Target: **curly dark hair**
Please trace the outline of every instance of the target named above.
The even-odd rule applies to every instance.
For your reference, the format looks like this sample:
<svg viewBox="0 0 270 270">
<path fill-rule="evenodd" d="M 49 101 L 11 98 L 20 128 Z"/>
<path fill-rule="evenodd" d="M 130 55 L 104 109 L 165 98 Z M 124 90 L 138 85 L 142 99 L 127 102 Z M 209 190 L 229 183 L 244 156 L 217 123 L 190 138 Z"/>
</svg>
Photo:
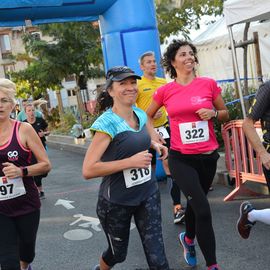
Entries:
<svg viewBox="0 0 270 270">
<path fill-rule="evenodd" d="M 194 54 L 196 64 L 197 62 L 198 64 L 197 50 L 195 46 L 190 42 L 185 40 L 174 39 L 169 45 L 166 50 L 161 61 L 162 65 L 165 69 L 165 71 L 169 73 L 171 78 L 173 79 L 177 77 L 177 74 L 175 69 L 172 65 L 172 61 L 176 60 L 175 59 L 176 54 L 180 47 L 186 46 L 190 46 Z"/>
</svg>

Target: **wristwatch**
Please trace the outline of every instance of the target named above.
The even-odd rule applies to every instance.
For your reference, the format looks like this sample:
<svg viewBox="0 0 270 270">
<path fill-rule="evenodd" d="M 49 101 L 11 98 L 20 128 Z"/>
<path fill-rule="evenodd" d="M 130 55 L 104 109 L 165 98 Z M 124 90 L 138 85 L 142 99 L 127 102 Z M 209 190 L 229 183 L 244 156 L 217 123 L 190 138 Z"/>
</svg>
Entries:
<svg viewBox="0 0 270 270">
<path fill-rule="evenodd" d="M 21 167 L 22 173 L 23 176 L 27 176 L 28 175 L 28 171 L 27 167 Z"/>
</svg>

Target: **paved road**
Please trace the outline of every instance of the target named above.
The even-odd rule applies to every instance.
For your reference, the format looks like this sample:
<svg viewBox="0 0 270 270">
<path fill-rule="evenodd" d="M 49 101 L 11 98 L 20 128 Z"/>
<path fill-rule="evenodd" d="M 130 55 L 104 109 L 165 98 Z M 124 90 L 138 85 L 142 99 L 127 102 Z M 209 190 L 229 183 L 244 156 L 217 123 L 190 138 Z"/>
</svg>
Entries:
<svg viewBox="0 0 270 270">
<path fill-rule="evenodd" d="M 64 151 L 57 150 L 51 148 L 48 152 L 53 165 L 52 173 L 44 180 L 46 199 L 42 201 L 41 219 L 37 242 L 36 257 L 33 266 L 33 270 L 91 270 L 91 267 L 97 263 L 100 254 L 106 246 L 105 238 L 96 218 L 95 208 L 100 180 L 84 181 L 81 175 L 81 170 L 83 155 Z M 238 210 L 241 200 L 223 203 L 223 199 L 230 191 L 228 187 L 216 184 L 213 192 L 209 193 L 217 242 L 217 256 L 222 270 L 239 270 L 270 269 L 269 245 L 270 239 L 270 227 L 262 224 L 257 224 L 249 240 L 243 240 L 236 234 L 235 223 L 238 217 Z M 183 261 L 182 251 L 178 243 L 177 234 L 185 228 L 181 225 L 174 225 L 172 221 L 171 200 L 168 194 L 166 183 L 159 182 L 162 200 L 163 228 L 167 256 L 172 270 L 189 269 Z M 131 233 L 128 257 L 124 263 L 118 265 L 113 269 L 120 270 L 148 269 L 136 228 L 132 229 Z M 264 208 L 269 206 L 270 198 L 251 200 L 256 206 Z M 201 253 L 197 247 L 199 265 L 194 270 L 206 270 Z M 59 205 L 55 205 L 58 201 Z"/>
</svg>

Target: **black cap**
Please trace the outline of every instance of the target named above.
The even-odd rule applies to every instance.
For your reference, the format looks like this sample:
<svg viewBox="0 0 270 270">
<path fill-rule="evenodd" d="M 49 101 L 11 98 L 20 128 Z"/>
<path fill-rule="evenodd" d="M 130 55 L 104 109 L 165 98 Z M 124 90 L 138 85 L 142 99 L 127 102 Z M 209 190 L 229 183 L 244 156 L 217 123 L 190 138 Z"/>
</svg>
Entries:
<svg viewBox="0 0 270 270">
<path fill-rule="evenodd" d="M 105 87 L 106 89 L 111 85 L 113 81 L 121 81 L 127 78 L 132 77 L 136 78 L 137 79 L 141 79 L 141 77 L 135 74 L 133 70 L 126 66 L 115 66 L 107 71 L 106 78 L 106 83 Z"/>
</svg>

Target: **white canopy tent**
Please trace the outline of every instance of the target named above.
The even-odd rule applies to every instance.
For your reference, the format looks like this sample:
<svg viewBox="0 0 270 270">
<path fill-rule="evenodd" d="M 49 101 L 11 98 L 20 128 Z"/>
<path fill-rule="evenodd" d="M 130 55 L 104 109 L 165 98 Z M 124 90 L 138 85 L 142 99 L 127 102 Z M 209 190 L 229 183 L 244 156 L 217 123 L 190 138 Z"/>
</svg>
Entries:
<svg viewBox="0 0 270 270">
<path fill-rule="evenodd" d="M 265 20 L 270 18 L 270 2 L 263 0 L 228 0 L 224 2 L 224 13 L 226 21 L 228 28 L 232 50 L 233 62 L 235 68 L 236 74 L 236 78 L 239 91 L 239 94 L 243 115 L 244 118 L 246 115 L 243 97 L 241 88 L 239 71 L 237 62 L 236 51 L 234 45 L 233 33 L 232 29 L 233 25 L 237 24 L 242 23 L 261 20 Z"/>
<path fill-rule="evenodd" d="M 228 49 L 230 45 L 230 41 L 226 22 L 224 17 L 222 17 L 213 24 L 209 25 L 207 29 L 194 39 L 191 42 L 197 47 L 199 63 L 197 70 L 199 75 L 212 77 L 221 84 L 225 83 L 230 83 L 234 81 L 233 65 L 231 51 Z M 266 21 L 264 22 L 253 22 L 251 23 L 248 35 L 248 39 L 253 38 L 253 33 L 258 31 L 259 44 L 261 55 L 268 55 L 270 51 L 270 21 Z M 256 60 L 256 55 L 255 44 L 248 46 L 248 57 L 247 61 L 248 65 L 248 79 L 251 86 L 257 88 L 259 84 L 258 82 Z M 262 57 L 261 60 L 262 74 L 264 78 L 270 78 L 270 57 Z M 244 24 L 239 24 L 234 26 L 234 37 L 237 42 L 243 40 Z M 241 77 L 243 77 L 243 51 L 238 49 L 237 52 L 237 58 Z"/>
<path fill-rule="evenodd" d="M 224 2 L 224 13 L 226 20 L 227 27 L 228 26 L 230 26 L 241 23 L 249 22 L 251 21 L 266 20 L 270 18 L 270 2 L 265 0 L 228 0 Z"/>
</svg>

